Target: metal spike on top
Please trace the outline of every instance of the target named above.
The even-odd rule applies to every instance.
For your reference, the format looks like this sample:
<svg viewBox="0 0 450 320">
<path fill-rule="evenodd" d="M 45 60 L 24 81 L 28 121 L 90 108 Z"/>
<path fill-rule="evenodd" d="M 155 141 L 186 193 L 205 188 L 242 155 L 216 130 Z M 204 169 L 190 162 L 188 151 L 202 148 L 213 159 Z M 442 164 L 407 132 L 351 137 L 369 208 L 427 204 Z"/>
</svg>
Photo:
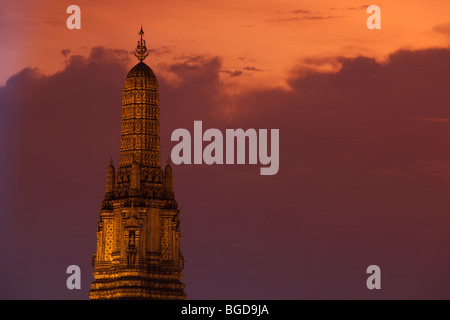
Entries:
<svg viewBox="0 0 450 320">
<path fill-rule="evenodd" d="M 138 33 L 140 36 L 140 40 L 138 40 L 137 48 L 136 49 L 134 54 L 141 62 L 147 57 L 149 53 L 148 53 L 145 40 L 144 41 L 143 36 L 144 32 L 142 26 L 141 24 L 141 28 L 139 33 Z"/>
</svg>

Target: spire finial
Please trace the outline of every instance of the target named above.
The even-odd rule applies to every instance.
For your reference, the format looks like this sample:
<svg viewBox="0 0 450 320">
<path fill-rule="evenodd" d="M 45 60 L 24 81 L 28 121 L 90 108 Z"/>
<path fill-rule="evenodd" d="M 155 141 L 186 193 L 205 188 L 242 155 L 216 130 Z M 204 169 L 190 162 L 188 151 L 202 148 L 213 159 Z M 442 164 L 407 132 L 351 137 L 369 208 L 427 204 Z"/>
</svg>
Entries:
<svg viewBox="0 0 450 320">
<path fill-rule="evenodd" d="M 147 57 L 149 53 L 147 51 L 146 43 L 144 39 L 143 38 L 144 33 L 142 25 L 141 24 L 141 28 L 139 33 L 138 33 L 140 36 L 140 40 L 138 40 L 137 48 L 136 49 L 134 54 L 141 62 Z"/>
<path fill-rule="evenodd" d="M 113 165 L 113 159 L 111 155 L 110 161 L 110 165 Z"/>
</svg>

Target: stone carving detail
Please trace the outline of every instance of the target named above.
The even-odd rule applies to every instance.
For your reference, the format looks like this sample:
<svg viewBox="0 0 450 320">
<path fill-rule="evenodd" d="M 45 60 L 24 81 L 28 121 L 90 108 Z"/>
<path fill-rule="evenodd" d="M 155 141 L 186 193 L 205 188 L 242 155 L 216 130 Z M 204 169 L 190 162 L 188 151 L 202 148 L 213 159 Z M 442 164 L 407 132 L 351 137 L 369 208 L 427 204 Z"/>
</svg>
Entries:
<svg viewBox="0 0 450 320">
<path fill-rule="evenodd" d="M 162 227 L 161 246 L 162 256 L 163 260 L 167 261 L 171 259 L 171 240 L 170 235 L 171 237 L 170 227 L 170 223 L 169 219 L 163 219 Z"/>
<path fill-rule="evenodd" d="M 113 225 L 112 221 L 106 220 L 104 225 L 105 231 L 105 260 L 111 260 L 111 256 L 113 244 Z"/>
</svg>

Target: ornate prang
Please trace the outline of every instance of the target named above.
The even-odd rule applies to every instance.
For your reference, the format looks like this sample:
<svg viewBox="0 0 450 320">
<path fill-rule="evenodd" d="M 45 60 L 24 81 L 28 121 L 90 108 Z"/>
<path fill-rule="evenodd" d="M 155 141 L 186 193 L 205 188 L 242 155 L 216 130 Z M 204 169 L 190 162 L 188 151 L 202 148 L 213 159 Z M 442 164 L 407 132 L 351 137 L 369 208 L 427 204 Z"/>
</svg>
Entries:
<svg viewBox="0 0 450 320">
<path fill-rule="evenodd" d="M 140 40 L 138 40 L 137 48 L 136 49 L 134 54 L 141 62 L 147 57 L 149 53 L 147 51 L 146 43 L 144 39 L 143 38 L 144 32 L 141 24 L 141 28 L 139 33 L 138 33 L 140 36 Z"/>
<path fill-rule="evenodd" d="M 135 54 L 140 61 L 129 72 L 125 80 L 122 98 L 122 116 L 120 158 L 116 169 L 111 160 L 107 170 L 106 191 L 99 214 L 97 237 L 97 248 L 93 258 L 94 278 L 89 295 L 89 299 L 186 299 L 185 287 L 181 280 L 184 261 L 180 248 L 180 213 L 173 188 L 173 173 L 169 161 L 164 170 L 161 167 L 158 81 L 153 71 L 142 61 L 148 55 L 141 26 L 140 38 Z"/>
</svg>

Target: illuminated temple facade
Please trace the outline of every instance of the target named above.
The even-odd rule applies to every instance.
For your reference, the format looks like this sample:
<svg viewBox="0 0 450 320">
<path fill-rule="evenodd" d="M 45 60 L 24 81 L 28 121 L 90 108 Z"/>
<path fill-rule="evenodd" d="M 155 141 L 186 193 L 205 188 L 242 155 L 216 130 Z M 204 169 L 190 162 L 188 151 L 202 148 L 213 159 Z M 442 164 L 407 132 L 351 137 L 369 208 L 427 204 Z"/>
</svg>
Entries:
<svg viewBox="0 0 450 320">
<path fill-rule="evenodd" d="M 181 281 L 184 261 L 180 248 L 180 214 L 173 190 L 173 177 L 170 162 L 161 170 L 158 82 L 151 68 L 142 61 L 148 56 L 142 28 L 135 55 L 140 61 L 128 72 L 123 91 L 120 158 L 119 167 L 115 168 L 112 161 L 107 170 L 106 192 L 99 215 L 97 234 L 97 248 L 92 261 L 94 269 L 94 278 L 89 295 L 89 299 L 185 299 L 184 285 Z"/>
</svg>

